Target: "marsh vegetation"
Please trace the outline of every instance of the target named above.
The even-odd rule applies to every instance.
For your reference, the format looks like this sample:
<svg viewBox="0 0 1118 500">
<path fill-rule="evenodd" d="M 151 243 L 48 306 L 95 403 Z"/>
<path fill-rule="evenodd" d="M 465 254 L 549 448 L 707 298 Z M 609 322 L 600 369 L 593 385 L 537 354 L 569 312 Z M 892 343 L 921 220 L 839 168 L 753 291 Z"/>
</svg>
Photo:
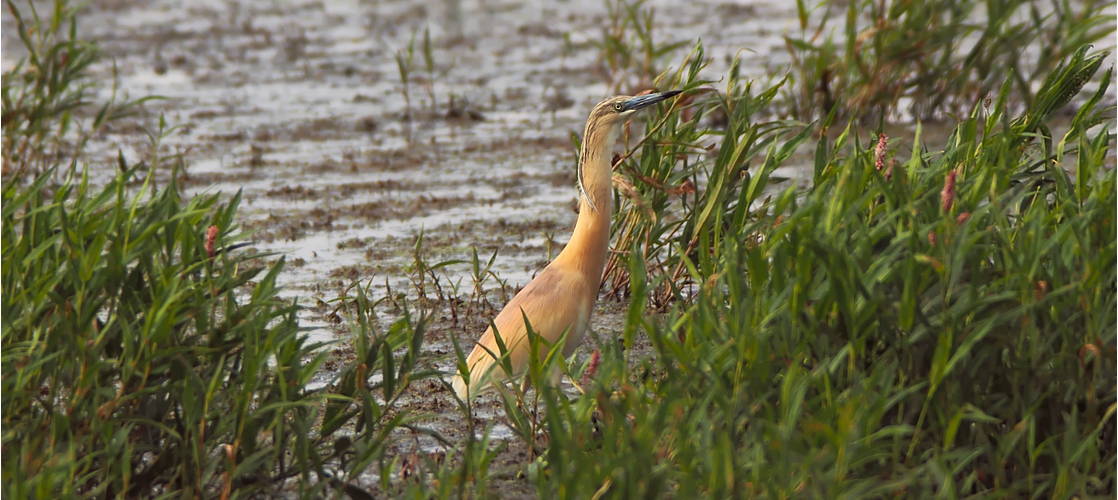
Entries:
<svg viewBox="0 0 1118 500">
<path fill-rule="evenodd" d="M 77 28 L 90 13 L 60 0 L 48 5 L 7 2 L 4 23 L 25 54 L 3 72 L 2 382 L 4 494 L 14 497 L 370 498 L 1097 497 L 1115 495 L 1118 286 L 1112 46 L 1115 15 L 1098 2 L 797 2 L 794 28 L 778 39 L 787 64 L 755 68 L 745 52 L 664 33 L 664 10 L 647 3 L 609 0 L 580 33 L 525 23 L 516 35 L 548 41 L 548 64 L 588 63 L 548 74 L 554 81 L 528 98 L 511 89 L 487 104 L 446 79 L 500 79 L 451 47 L 471 40 L 455 30 L 394 33 L 412 10 L 370 20 L 368 28 L 406 41 L 382 55 L 387 71 L 324 61 L 315 31 L 268 28 L 261 19 L 300 12 L 243 13 L 232 5 L 213 25 L 230 54 L 204 63 L 174 52 L 172 32 L 154 56 L 156 75 L 192 74 L 194 86 L 253 65 L 268 46 L 295 84 L 363 77 L 395 94 L 359 93 L 348 101 L 357 118 L 320 117 L 293 124 L 236 122 L 238 102 L 190 109 L 188 124 L 167 119 L 185 100 L 127 95 L 98 67 L 114 57 Z M 460 402 L 445 384 L 494 313 L 564 245 L 579 137 L 555 126 L 506 132 L 500 117 L 529 111 L 554 126 L 589 109 L 569 96 L 580 85 L 607 94 L 655 88 L 685 91 L 631 124 L 615 159 L 613 245 L 590 338 L 573 357 L 533 356 L 528 376 L 536 388 Z M 195 164 L 184 135 L 236 152 L 215 167 Z M 486 175 L 477 162 L 516 166 L 515 176 Z M 747 7 L 724 5 L 718 13 L 730 20 L 757 15 Z M 292 142 L 332 151 L 328 159 L 300 156 Z M 544 382 L 553 364 L 567 375 L 559 388 Z M 339 146 L 340 136 L 376 145 L 360 150 Z M 300 184 L 300 179 L 332 176 L 338 183 Z M 482 146 L 466 138 L 486 134 L 497 137 Z"/>
</svg>

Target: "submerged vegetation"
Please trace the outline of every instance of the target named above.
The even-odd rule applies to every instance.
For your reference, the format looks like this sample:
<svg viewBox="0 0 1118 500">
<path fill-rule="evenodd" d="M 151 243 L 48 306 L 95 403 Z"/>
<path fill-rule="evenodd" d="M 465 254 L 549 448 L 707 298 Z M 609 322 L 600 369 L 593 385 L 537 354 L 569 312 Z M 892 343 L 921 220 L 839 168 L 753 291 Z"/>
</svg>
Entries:
<svg viewBox="0 0 1118 500">
<path fill-rule="evenodd" d="M 978 2 L 883 3 L 853 0 L 847 4 L 845 39 L 834 40 L 801 3 L 803 38 L 787 38 L 796 59 L 787 78 L 768 87 L 739 77 L 736 60 L 723 85 L 700 77 L 709 60 L 701 43 L 676 61 L 678 44 L 656 45 L 653 14 L 640 3 L 609 2 L 610 22 L 598 47 L 609 84 L 626 92 L 631 85 L 682 89 L 685 95 L 632 125 L 617 164 L 613 254 L 601 292 L 628 301 L 620 342 L 600 338 L 591 356 L 533 356 L 528 376 L 536 390 L 503 392 L 503 408 L 514 442 L 494 443 L 476 406 L 455 400 L 467 428 L 460 440 L 447 439 L 406 405 L 409 387 L 446 376 L 427 367 L 437 355 L 423 348 L 433 315 L 442 310 L 454 320 L 493 313 L 486 283 L 505 284 L 491 268 L 498 254 L 482 250 L 432 264 L 419 237 L 407 272 L 413 294 L 392 291 L 379 303 L 368 283 L 351 286 L 335 305 L 352 330 L 354 352 L 325 386 L 312 382 L 329 356 L 300 332 L 296 304 L 277 296 L 284 261 L 246 249 L 237 217 L 239 195 L 184 198 L 177 182 L 154 186 L 154 171 L 182 169 L 183 158 L 158 156 L 165 127 L 150 133 L 152 152 L 145 162 L 118 156 L 113 179 L 96 186 L 78 160 L 87 137 L 144 102 L 108 101 L 81 122 L 74 115 L 91 105 L 87 71 L 97 47 L 75 39 L 75 10 L 58 1 L 50 18 L 25 18 L 8 2 L 30 56 L 3 76 L 2 317 L 4 493 L 16 497 L 373 497 L 378 493 L 421 498 L 503 497 L 497 485 L 519 481 L 541 498 L 722 497 L 1090 497 L 1115 495 L 1116 331 L 1118 327 L 1118 229 L 1112 104 L 1106 96 L 1114 74 L 1086 44 L 1105 35 L 1108 20 L 1056 1 L 1052 15 L 1021 16 L 1033 3 L 987 3 L 989 26 L 967 25 Z M 917 117 L 954 113 L 956 126 L 943 144 L 928 144 L 917 125 L 914 137 L 887 137 L 880 126 L 904 101 Z M 393 444 L 420 434 L 443 445 L 447 456 L 401 455 Z M 780 171 L 800 156 L 810 167 L 810 184 L 781 183 Z M 514 471 L 492 468 L 497 451 L 513 445 L 526 452 Z M 546 384 L 549 365 L 558 365 L 579 390 L 573 395 Z M 1039 60 L 1019 39 L 1044 35 Z M 434 75 L 431 35 L 424 33 L 426 73 Z M 397 55 L 406 92 L 411 50 Z M 391 307 L 398 319 L 381 328 L 378 307 Z M 646 356 L 632 348 L 640 337 L 652 346 Z M 470 276 L 452 276 L 457 265 L 470 265 Z"/>
</svg>

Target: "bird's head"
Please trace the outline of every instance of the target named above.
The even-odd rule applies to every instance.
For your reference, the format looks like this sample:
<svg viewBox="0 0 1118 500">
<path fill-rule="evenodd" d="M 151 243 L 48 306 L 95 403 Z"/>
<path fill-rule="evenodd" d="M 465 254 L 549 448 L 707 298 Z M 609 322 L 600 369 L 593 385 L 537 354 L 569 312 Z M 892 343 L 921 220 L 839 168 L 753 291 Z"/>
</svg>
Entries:
<svg viewBox="0 0 1118 500">
<path fill-rule="evenodd" d="M 615 96 L 601 101 L 591 112 L 586 124 L 583 147 L 584 154 L 609 153 L 618 139 L 623 124 L 635 113 L 640 110 L 679 94 L 682 91 L 675 90 L 635 96 Z"/>
<path fill-rule="evenodd" d="M 588 122 L 588 126 L 605 127 L 612 128 L 623 123 L 639 110 L 670 98 L 682 92 L 674 89 L 673 91 L 653 93 L 637 96 L 617 96 L 605 99 L 596 106 L 591 113 Z"/>
<path fill-rule="evenodd" d="M 584 194 L 592 209 L 597 210 L 595 203 L 588 191 L 588 184 L 586 170 L 588 164 L 597 165 L 594 169 L 596 173 L 588 183 L 605 189 L 609 187 L 610 165 L 610 154 L 619 137 L 622 126 L 633 114 L 642 109 L 680 94 L 682 91 L 675 90 L 635 96 L 617 96 L 605 99 L 592 110 L 586 124 L 578 170 L 578 180 L 580 191 Z"/>
</svg>

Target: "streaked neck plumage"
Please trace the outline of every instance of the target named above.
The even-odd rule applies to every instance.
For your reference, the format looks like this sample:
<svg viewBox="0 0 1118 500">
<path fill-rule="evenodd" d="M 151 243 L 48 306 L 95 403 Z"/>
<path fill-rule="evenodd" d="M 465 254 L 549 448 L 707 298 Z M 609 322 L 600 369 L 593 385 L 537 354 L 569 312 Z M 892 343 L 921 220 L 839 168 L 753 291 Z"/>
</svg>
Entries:
<svg viewBox="0 0 1118 500">
<path fill-rule="evenodd" d="M 600 281 L 608 253 L 613 202 L 612 195 L 612 148 L 617 139 L 619 127 L 611 123 L 601 128 L 588 123 L 584 136 L 578 175 L 581 192 L 579 203 L 579 214 L 571 239 L 554 261 L 582 269 L 586 274 Z"/>
</svg>

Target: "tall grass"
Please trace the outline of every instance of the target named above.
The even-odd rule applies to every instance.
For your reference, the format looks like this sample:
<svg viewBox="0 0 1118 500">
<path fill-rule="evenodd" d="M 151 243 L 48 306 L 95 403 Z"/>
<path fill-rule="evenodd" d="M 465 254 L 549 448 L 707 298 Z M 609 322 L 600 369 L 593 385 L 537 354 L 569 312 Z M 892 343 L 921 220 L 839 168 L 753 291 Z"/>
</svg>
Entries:
<svg viewBox="0 0 1118 500">
<path fill-rule="evenodd" d="M 6 6 L 14 19 L 17 33 L 29 55 L 3 74 L 0 90 L 3 106 L 2 134 L 3 174 L 7 176 L 26 171 L 42 172 L 60 164 L 72 165 L 89 137 L 105 123 L 128 116 L 140 105 L 155 96 L 117 102 L 115 91 L 110 99 L 93 111 L 85 110 L 90 104 L 91 90 L 100 84 L 86 77 L 86 73 L 97 58 L 97 50 L 92 44 L 78 39 L 75 9 L 64 0 L 54 0 L 48 17 L 42 17 L 33 3 L 27 4 L 31 19 L 26 19 L 13 2 L 7 1 Z M 87 126 L 79 124 L 75 114 L 80 110 L 93 115 Z"/>
<path fill-rule="evenodd" d="M 1115 406 L 1116 257 L 1115 172 L 1107 160 L 1113 136 L 1108 126 L 1091 127 L 1114 109 L 1097 108 L 1111 75 L 1107 70 L 1100 90 L 1079 110 L 1068 134 L 1055 138 L 1036 133 L 1055 110 L 1069 101 L 1098 68 L 1105 54 L 1087 55 L 1084 47 L 1055 70 L 1027 111 L 1013 119 L 1006 111 L 1009 82 L 989 108 L 977 104 L 940 150 L 925 150 L 917 136 L 911 157 L 903 161 L 885 136 L 865 142 L 849 127 L 832 142 L 823 136 L 816 145 L 814 185 L 806 191 L 786 188 L 722 232 L 716 247 L 684 260 L 691 280 L 697 284 L 694 304 L 676 302 L 664 318 L 644 314 L 649 294 L 672 275 L 652 273 L 636 247 L 626 259 L 632 292 L 624 335 L 646 334 L 654 347 L 651 358 L 636 359 L 614 342 L 603 342 L 599 367 L 584 395 L 573 400 L 545 385 L 538 393 L 547 448 L 530 472 L 542 498 L 652 497 L 811 497 L 834 498 L 964 496 L 1084 498 L 1114 494 L 1116 456 L 1114 444 Z M 642 153 L 661 157 L 670 143 L 648 140 Z M 781 157 L 780 147 L 773 147 L 760 167 Z M 713 259 L 711 272 L 698 262 Z"/>
<path fill-rule="evenodd" d="M 853 0 L 846 3 L 797 1 L 800 33 L 784 37 L 793 60 L 792 73 L 796 83 L 785 92 L 792 114 L 805 120 L 825 117 L 834 109 L 840 117 L 850 116 L 871 121 L 905 115 L 925 120 L 967 113 L 973 104 L 998 91 L 1008 79 L 1012 102 L 1030 106 L 1036 96 L 1034 86 L 1082 46 L 1113 39 L 1114 19 L 1103 14 L 1105 3 L 1100 1 L 1064 2 L 937 0 L 918 2 L 880 2 L 876 0 Z"/>
<path fill-rule="evenodd" d="M 611 93 L 634 93 L 651 87 L 661 72 L 659 68 L 667 63 L 667 59 L 675 50 L 686 46 L 688 42 L 657 43 L 655 35 L 655 9 L 645 7 L 644 0 L 606 0 L 608 23 L 603 27 L 601 37 L 590 42 L 599 50 L 598 69 L 609 85 Z"/>
<path fill-rule="evenodd" d="M 357 495 L 365 494 L 351 483 L 367 471 L 391 471 L 392 458 L 386 458 L 398 428 L 411 426 L 412 415 L 393 407 L 411 383 L 432 375 L 416 369 L 427 316 L 408 310 L 385 332 L 369 320 L 371 305 L 364 287 L 341 299 L 353 319 L 355 362 L 343 368 L 334 385 L 319 389 L 309 384 L 326 357 L 319 344 L 308 343 L 296 320 L 297 305 L 279 298 L 276 282 L 284 263 L 266 264 L 261 254 L 243 252 L 236 220 L 239 192 L 223 203 L 217 194 L 182 199 L 174 174 L 169 185 L 157 190 L 152 181 L 156 169 L 181 170 L 182 158 L 159 159 L 154 153 L 166 128 L 154 133 L 151 163 L 129 163 L 122 155 L 116 163 L 74 168 L 91 128 L 122 116 L 119 105 L 104 104 L 87 125 L 72 120 L 89 105 L 86 72 L 97 55 L 95 46 L 74 41 L 74 9 L 59 1 L 50 17 L 25 26 L 19 10 L 9 2 L 30 56 L 4 76 L 4 163 L 11 167 L 2 190 L 0 348 L 2 353 L 3 493 L 14 498 L 146 498 Z M 103 186 L 92 185 L 88 167 L 118 172 Z M 55 37 L 58 27 L 69 24 L 69 40 Z M 33 43 L 29 33 L 46 34 L 45 43 Z"/>
<path fill-rule="evenodd" d="M 99 192 L 91 188 L 87 178 L 68 181 L 49 195 L 45 175 L 25 189 L 13 182 L 4 188 L 3 277 L 4 435 L 4 473 L 7 492 L 22 497 L 55 493 L 92 496 L 190 494 L 260 480 L 262 460 L 278 460 L 290 439 L 306 440 L 314 403 L 301 389 L 322 361 L 317 357 L 304 361 L 311 348 L 298 338 L 293 307 L 276 300 L 274 282 L 283 265 L 269 269 L 249 265 L 251 256 L 233 257 L 206 242 L 208 227 L 215 227 L 214 240 L 223 243 L 235 238 L 230 229 L 237 200 L 220 208 L 215 197 L 198 198 L 183 206 L 174 187 L 151 194 L 150 202 L 127 197 L 125 187 L 136 169 L 129 168 Z M 218 458 L 220 449 L 229 453 L 227 468 Z M 221 478 L 247 459 L 240 472 Z"/>
<path fill-rule="evenodd" d="M 607 265 L 604 281 L 608 282 L 611 296 L 624 294 L 630 284 L 623 253 L 635 247 L 653 275 L 667 275 L 650 297 L 658 308 L 693 294 L 697 283 L 692 276 L 711 277 L 726 232 L 741 227 L 753 217 L 754 204 L 760 201 L 773 170 L 785 162 L 810 135 L 812 126 L 789 120 L 765 120 L 755 117 L 774 100 L 782 84 L 757 91 L 752 83 L 729 77 L 725 92 L 711 92 L 709 82 L 697 76 L 707 62 L 703 46 L 699 42 L 676 72 L 663 75 L 658 86 L 683 89 L 693 95 L 658 113 L 650 113 L 645 136 L 617 166 L 622 204 L 614 226 L 615 248 L 622 251 L 613 255 Z M 706 125 L 704 119 L 717 114 L 727 121 L 721 130 Z"/>
<path fill-rule="evenodd" d="M 74 40 L 74 10 L 58 2 L 51 17 L 19 25 L 29 60 L 3 76 L 5 185 L 2 190 L 0 301 L 4 494 L 19 497 L 370 497 L 453 498 L 502 497 L 501 482 L 527 482 L 541 498 L 722 497 L 1091 497 L 1115 494 L 1116 331 L 1118 327 L 1118 235 L 1111 107 L 1103 105 L 1113 69 L 1098 73 L 1105 55 L 1070 45 L 1090 39 L 1098 25 L 1089 18 L 1041 20 L 1065 27 L 1053 52 L 1030 73 L 995 84 L 989 97 L 972 93 L 973 73 L 959 91 L 915 82 L 902 95 L 941 99 L 963 109 L 948 140 L 929 147 L 918 128 L 914 138 L 863 137 L 851 99 L 876 80 L 848 79 L 842 98 L 812 123 L 766 118 L 787 88 L 804 89 L 806 69 L 767 89 L 731 74 L 718 92 L 698 75 L 708 60 L 700 43 L 674 71 L 656 72 L 673 46 L 657 46 L 640 4 L 615 4 L 613 42 L 602 45 L 617 63 L 615 83 L 635 75 L 654 86 L 687 90 L 682 98 L 647 113 L 642 140 L 630 128 L 615 177 L 619 203 L 606 291 L 629 300 L 620 342 L 600 337 L 591 359 L 563 359 L 531 334 L 530 390 L 513 387 L 501 393 L 504 413 L 526 457 L 516 472 L 493 469 L 498 452 L 473 404 L 458 402 L 467 432 L 457 443 L 428 428 L 404 405 L 411 383 L 439 376 L 423 360 L 431 309 L 446 304 L 455 320 L 464 290 L 448 271 L 453 264 L 471 264 L 473 284 L 465 311 L 493 311 L 484 289 L 496 256 L 432 263 L 418 239 L 408 271 L 421 309 L 390 293 L 398 319 L 382 331 L 369 284 L 350 287 L 337 302 L 349 319 L 354 356 L 323 389 L 309 383 L 327 356 L 300 333 L 294 304 L 279 298 L 276 281 L 284 266 L 242 249 L 236 214 L 239 196 L 182 198 L 175 181 L 157 190 L 149 172 L 183 167 L 181 158 L 97 166 L 119 172 L 101 187 L 74 166 L 90 130 L 129 111 L 130 105 L 102 104 L 84 124 L 73 119 L 93 107 L 83 89 L 97 48 Z M 781 186 L 774 173 L 810 148 L 811 186 Z M 399 454 L 401 436 L 425 435 L 451 450 L 444 461 L 421 453 Z M 574 397 L 547 383 L 555 368 L 577 383 Z M 893 5 L 886 22 L 909 22 L 919 5 Z M 1055 137 L 1052 118 L 1072 102 L 1083 102 Z M 861 38 L 864 43 L 893 43 L 884 29 Z M 640 335 L 650 340 L 648 354 L 633 350 Z M 1097 92 L 1076 100 L 1087 82 L 1098 82 Z M 908 77 L 874 66 L 897 82 Z"/>
</svg>

